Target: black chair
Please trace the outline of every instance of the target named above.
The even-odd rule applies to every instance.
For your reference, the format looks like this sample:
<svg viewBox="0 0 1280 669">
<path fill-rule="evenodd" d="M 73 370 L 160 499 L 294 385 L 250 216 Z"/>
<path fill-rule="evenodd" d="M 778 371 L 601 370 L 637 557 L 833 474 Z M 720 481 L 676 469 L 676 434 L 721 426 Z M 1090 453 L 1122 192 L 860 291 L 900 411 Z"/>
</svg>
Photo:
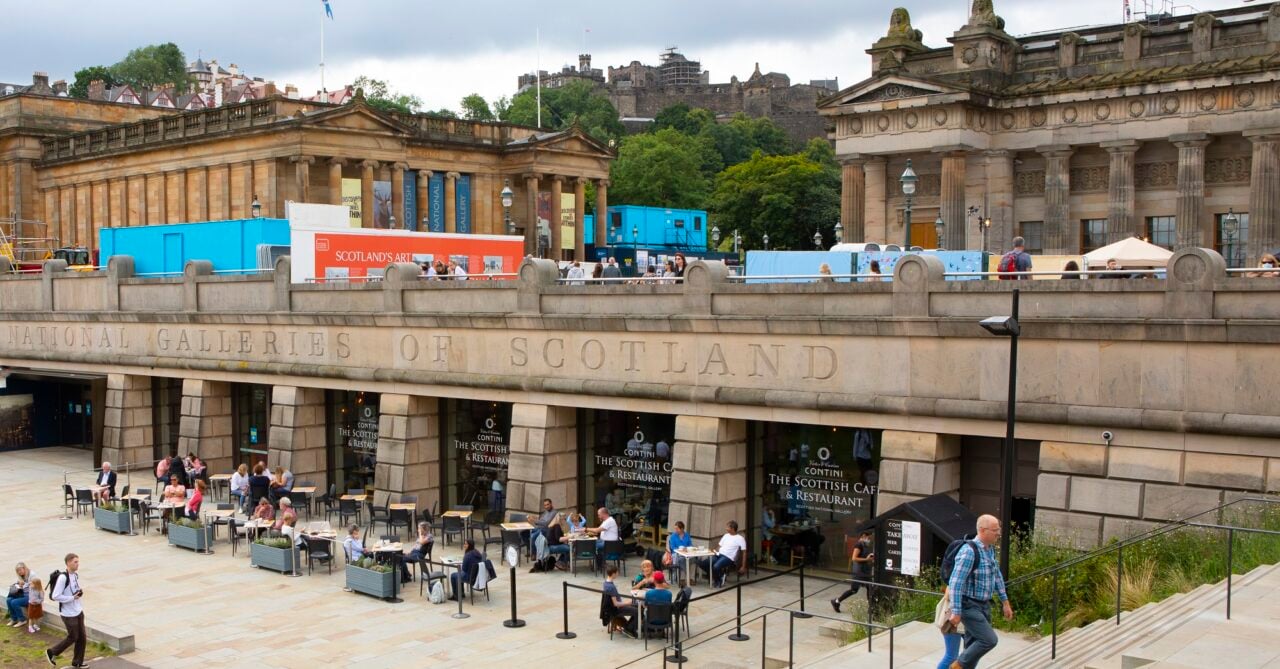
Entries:
<svg viewBox="0 0 1280 669">
<path fill-rule="evenodd" d="M 457 511 L 474 512 L 474 505 L 456 505 L 451 508 L 451 510 Z"/>
<path fill-rule="evenodd" d="M 149 500 L 152 491 L 150 488 L 138 488 L 135 492 L 135 494 L 147 496 Z"/>
<path fill-rule="evenodd" d="M 577 574 L 576 565 L 579 560 L 587 560 L 591 564 L 593 575 L 596 570 L 597 548 L 595 539 L 586 539 L 582 540 L 573 541 L 571 545 L 571 560 L 572 572 L 575 578 Z"/>
<path fill-rule="evenodd" d="M 144 534 L 148 531 L 151 521 L 154 520 L 163 522 L 163 511 L 155 508 L 146 500 L 139 500 L 139 506 L 140 520 L 143 526 Z"/>
<path fill-rule="evenodd" d="M 481 521 L 473 520 L 468 524 L 468 537 L 474 540 L 476 531 L 479 531 L 484 539 L 486 544 L 490 543 L 491 533 L 494 527 L 500 525 L 502 521 L 502 512 L 490 511 L 484 515 L 484 520 Z"/>
<path fill-rule="evenodd" d="M 250 509 L 254 508 L 262 498 L 266 498 L 274 504 L 273 498 L 270 494 L 269 486 L 257 485 L 251 485 L 249 491 L 249 501 L 247 505 Z"/>
<path fill-rule="evenodd" d="M 369 524 L 371 528 L 375 527 L 380 522 L 389 525 L 390 521 L 390 515 L 388 507 L 375 505 L 372 500 L 366 499 L 365 504 L 369 514 L 370 522 Z"/>
<path fill-rule="evenodd" d="M 120 498 L 127 497 L 130 493 L 130 486 L 126 484 L 123 488 L 120 494 Z"/>
<path fill-rule="evenodd" d="M 478 591 L 484 594 L 486 601 L 491 601 L 489 594 L 490 585 L 496 580 L 496 576 L 486 579 L 485 585 L 481 586 L 477 583 L 479 575 L 481 569 L 485 570 L 487 576 L 490 574 L 496 574 L 493 564 L 491 560 L 486 559 L 484 562 L 473 566 L 472 572 L 469 576 L 468 583 L 471 602 L 474 606 L 476 592 Z"/>
<path fill-rule="evenodd" d="M 626 577 L 625 544 L 621 539 L 614 541 L 606 541 L 601 548 L 600 553 L 600 563 L 614 562 L 622 574 Z"/>
<path fill-rule="evenodd" d="M 428 590 L 436 580 L 441 582 L 443 588 L 448 589 L 448 582 L 447 577 L 443 570 L 431 570 L 433 563 L 428 552 L 417 563 L 410 563 L 416 565 L 420 587 L 420 596 L 424 596 L 424 585 Z"/>
<path fill-rule="evenodd" d="M 442 518 L 443 522 L 441 532 L 445 539 L 446 545 L 451 545 L 450 537 L 456 535 L 461 540 L 464 532 L 463 519 L 455 516 L 446 516 Z"/>
<path fill-rule="evenodd" d="M 673 627 L 673 604 L 665 603 L 647 603 L 643 608 L 644 612 L 640 632 L 644 639 L 646 651 L 650 633 L 662 632 L 664 634 Z"/>
<path fill-rule="evenodd" d="M 288 496 L 296 512 L 305 511 L 308 520 L 312 519 L 311 513 L 312 497 L 310 493 L 291 491 Z M 302 482 L 293 484 L 295 488 L 304 487 L 314 487 L 314 483 L 310 482 Z"/>
<path fill-rule="evenodd" d="M 85 508 L 94 506 L 94 500 L 92 491 L 88 489 L 77 489 L 75 492 L 75 502 L 77 515 L 81 515 Z M 86 512 L 91 513 L 91 511 Z"/>
<path fill-rule="evenodd" d="M 231 546 L 233 558 L 235 555 L 240 539 L 248 540 L 247 530 L 238 524 L 233 515 L 225 519 L 229 535 L 229 542 Z"/>
<path fill-rule="evenodd" d="M 691 634 L 690 630 L 688 614 L 688 610 L 689 602 L 692 596 L 692 590 L 688 586 L 680 589 L 673 602 L 673 618 L 678 626 L 682 619 L 686 638 Z"/>
<path fill-rule="evenodd" d="M 70 484 L 65 483 L 63 484 L 64 500 L 64 508 L 70 510 L 74 508 L 76 497 L 75 492 Z"/>
<path fill-rule="evenodd" d="M 220 526 L 228 526 L 231 519 L 231 517 L 224 517 L 220 518 L 215 518 L 212 522 L 214 537 L 215 541 L 217 537 L 217 528 Z M 218 510 L 234 510 L 234 505 L 230 503 L 216 503 L 214 507 Z"/>
<path fill-rule="evenodd" d="M 357 502 L 353 500 L 345 500 L 339 499 L 337 511 L 339 518 L 339 524 L 345 528 L 349 525 L 347 519 L 352 518 L 355 524 L 359 524 L 360 512 Z"/>
<path fill-rule="evenodd" d="M 323 505 L 326 521 L 328 521 L 332 514 L 336 511 L 337 505 L 336 484 L 330 484 L 328 492 L 314 499 L 317 513 Z"/>
<path fill-rule="evenodd" d="M 307 554 L 308 574 L 313 573 L 313 566 L 315 561 L 320 561 L 327 564 L 329 572 L 331 575 L 334 555 L 331 551 L 331 542 L 327 540 L 317 539 L 313 539 L 309 537 L 303 536 L 304 548 Z"/>
<path fill-rule="evenodd" d="M 411 533 L 413 521 L 413 512 L 406 509 L 390 509 L 386 524 L 388 532 L 396 535 L 398 542 L 400 534 L 395 530 L 397 527 L 402 526 Z"/>
</svg>

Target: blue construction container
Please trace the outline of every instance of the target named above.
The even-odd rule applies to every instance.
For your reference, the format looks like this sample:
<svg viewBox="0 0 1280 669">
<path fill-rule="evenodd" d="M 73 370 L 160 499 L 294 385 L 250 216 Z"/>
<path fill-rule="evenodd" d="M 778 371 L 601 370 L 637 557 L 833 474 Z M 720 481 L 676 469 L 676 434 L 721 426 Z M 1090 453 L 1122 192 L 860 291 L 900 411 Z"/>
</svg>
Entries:
<svg viewBox="0 0 1280 669">
<path fill-rule="evenodd" d="M 209 260 L 215 271 L 221 272 L 272 269 L 276 256 L 287 255 L 290 242 L 290 228 L 288 219 L 252 218 L 248 219 L 100 229 L 100 257 L 105 261 L 113 255 L 133 256 L 135 274 L 181 274 L 188 260 Z"/>
<path fill-rule="evenodd" d="M 709 226 L 706 211 L 630 205 L 609 206 L 605 241 L 608 246 L 659 249 L 672 252 L 679 251 L 694 251 L 703 254 L 707 248 Z M 586 243 L 595 245 L 593 223 L 587 227 Z"/>
</svg>

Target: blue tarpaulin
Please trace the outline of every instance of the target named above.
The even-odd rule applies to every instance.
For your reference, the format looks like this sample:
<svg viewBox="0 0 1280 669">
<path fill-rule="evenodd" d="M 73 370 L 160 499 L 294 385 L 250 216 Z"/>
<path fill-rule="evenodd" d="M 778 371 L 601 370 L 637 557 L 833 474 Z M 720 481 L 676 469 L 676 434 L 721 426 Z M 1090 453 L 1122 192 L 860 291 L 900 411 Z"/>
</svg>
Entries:
<svg viewBox="0 0 1280 669">
<path fill-rule="evenodd" d="M 753 276 L 772 276 L 817 275 L 821 264 L 827 263 L 834 275 L 853 274 L 854 263 L 857 254 L 845 252 L 805 251 L 748 251 L 746 258 L 746 274 L 748 283 L 776 282 L 813 282 L 815 278 L 799 279 L 752 279 Z M 836 279 L 840 281 L 849 281 L 849 279 Z"/>
<path fill-rule="evenodd" d="M 945 272 L 977 272 L 986 271 L 985 253 L 979 251 L 942 251 L 924 251 L 919 254 L 937 256 L 943 263 Z M 864 252 L 857 255 L 856 266 L 858 274 L 865 274 L 870 272 L 870 264 L 873 260 L 879 262 L 881 274 L 892 275 L 898 259 L 908 254 L 900 252 Z M 963 276 L 959 277 L 945 277 L 949 280 L 980 280 L 984 278 L 979 276 Z"/>
</svg>

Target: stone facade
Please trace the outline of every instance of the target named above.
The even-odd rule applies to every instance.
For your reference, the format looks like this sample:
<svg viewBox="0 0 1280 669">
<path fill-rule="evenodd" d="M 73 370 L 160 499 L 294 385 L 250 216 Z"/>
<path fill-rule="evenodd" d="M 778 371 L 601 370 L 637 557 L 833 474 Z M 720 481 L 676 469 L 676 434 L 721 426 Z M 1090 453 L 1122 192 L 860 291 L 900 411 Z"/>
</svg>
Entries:
<svg viewBox="0 0 1280 669">
<path fill-rule="evenodd" d="M 296 481 L 306 481 L 314 484 L 319 492 L 327 490 L 325 404 L 324 391 L 320 389 L 282 385 L 272 387 L 270 410 L 270 432 L 268 440 L 273 457 L 268 457 L 268 464 L 273 469 L 278 465 L 293 473 Z"/>
<path fill-rule="evenodd" d="M 747 517 L 746 421 L 681 414 L 676 420 L 673 470 L 671 484 L 670 522 L 683 521 L 691 537 L 705 541 L 714 541 L 725 532 L 725 524 L 730 520 L 740 520 Z"/>
<path fill-rule="evenodd" d="M 1280 245 L 1280 172 L 1276 172 L 1280 127 L 1280 4 L 1178 18 L 1158 25 L 1137 23 L 1015 38 L 1004 31 L 1004 21 L 992 12 L 975 15 L 949 39 L 954 46 L 934 50 L 925 46 L 905 10 L 896 10 L 888 34 L 869 49 L 874 76 L 822 101 L 819 112 L 834 122 L 836 149 L 847 170 L 864 170 L 864 185 L 846 176 L 841 220 L 855 222 L 853 241 L 903 243 L 906 201 L 897 182 L 909 158 L 921 179 L 912 204 L 914 221 L 929 223 L 911 231 L 913 245 L 936 246 L 932 222 L 940 215 L 945 223 L 945 248 L 979 248 L 983 242 L 979 220 L 991 219 L 987 251 L 1003 252 L 1014 235 L 1024 235 L 1033 253 L 1074 255 L 1134 235 L 1174 249 L 1201 246 L 1227 250 L 1228 265 L 1255 262 L 1261 253 Z M 1229 211 L 1247 220 L 1248 233 L 1227 234 L 1220 221 Z"/>
<path fill-rule="evenodd" d="M 577 472 L 578 442 L 576 436 L 576 417 L 573 408 L 522 403 L 513 405 L 511 430 L 508 459 L 507 507 L 528 513 L 541 513 L 543 499 L 550 498 L 563 508 L 577 508 Z M 591 509 L 583 512 L 591 516 Z"/>
<path fill-rule="evenodd" d="M 113 463 L 118 470 L 127 464 L 140 464 L 143 469 L 148 468 L 152 459 L 153 431 L 151 378 L 147 376 L 120 374 L 109 374 L 107 380 L 102 459 Z"/>
<path fill-rule="evenodd" d="M 536 192 L 550 189 L 551 178 L 604 181 L 613 152 L 576 129 L 550 133 L 508 124 L 476 122 L 408 114 L 385 114 L 367 106 L 360 95 L 342 107 L 277 96 L 200 111 L 183 112 L 124 104 L 96 103 L 24 92 L 0 97 L 0 127 L 9 127 L 0 142 L 0 213 L 45 222 L 48 235 L 63 244 L 96 249 L 101 228 L 249 217 L 251 202 L 258 199 L 265 217 L 283 217 L 286 201 L 341 204 L 341 179 L 360 179 L 366 205 L 362 215 L 364 227 L 374 227 L 372 182 L 383 179 L 393 183 L 392 203 L 404 204 L 404 171 L 446 174 L 450 190 L 463 173 L 470 177 L 471 233 L 506 234 L 500 194 L 508 180 L 516 194 L 510 215 L 517 232 L 523 229 L 530 254 L 535 248 Z M 457 232 L 454 196 L 445 201 L 446 232 Z M 429 198 L 419 197 L 418 217 L 425 218 L 430 208 Z M 407 227 L 401 210 L 396 227 Z"/>
<path fill-rule="evenodd" d="M 386 393 L 380 397 L 379 436 L 375 469 L 375 486 L 378 491 L 390 494 L 417 494 L 419 510 L 430 510 L 437 507 L 440 501 L 439 403 L 438 398 Z"/>
</svg>

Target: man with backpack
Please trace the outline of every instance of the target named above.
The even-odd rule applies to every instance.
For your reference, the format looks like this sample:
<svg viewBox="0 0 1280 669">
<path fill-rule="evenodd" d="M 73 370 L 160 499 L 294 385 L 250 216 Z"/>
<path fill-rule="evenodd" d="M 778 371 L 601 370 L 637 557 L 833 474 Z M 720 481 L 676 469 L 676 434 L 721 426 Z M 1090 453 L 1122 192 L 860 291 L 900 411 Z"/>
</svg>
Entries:
<svg viewBox="0 0 1280 669">
<path fill-rule="evenodd" d="M 82 595 L 77 573 L 79 565 L 79 558 L 75 553 L 68 553 L 64 559 L 67 571 L 56 571 L 50 576 L 51 599 L 58 603 L 60 616 L 66 629 L 67 636 L 55 646 L 45 651 L 46 657 L 50 665 L 57 667 L 56 657 L 74 644 L 73 668 L 86 667 L 84 659 L 87 638 L 81 601 Z"/>
<path fill-rule="evenodd" d="M 1024 275 L 1010 275 L 1006 273 L 1027 272 L 1032 269 L 1032 260 L 1030 254 L 1025 251 L 1025 239 L 1019 235 L 1012 240 L 1013 249 L 1002 256 L 997 268 L 1000 274 L 998 278 L 1002 280 L 1014 280 L 1031 279 L 1032 277 Z"/>
<path fill-rule="evenodd" d="M 965 649 L 958 659 L 952 663 L 950 669 L 975 669 L 980 659 L 997 645 L 998 639 L 991 625 L 990 603 L 993 595 L 997 595 L 1002 602 L 1003 614 L 1007 621 L 1013 619 L 1013 611 L 1008 599 L 994 548 L 1001 536 L 1000 520 L 990 515 L 982 515 L 977 522 L 977 540 L 965 542 L 955 553 L 954 565 L 948 578 L 948 595 L 951 601 L 952 623 L 963 623 Z"/>
</svg>

